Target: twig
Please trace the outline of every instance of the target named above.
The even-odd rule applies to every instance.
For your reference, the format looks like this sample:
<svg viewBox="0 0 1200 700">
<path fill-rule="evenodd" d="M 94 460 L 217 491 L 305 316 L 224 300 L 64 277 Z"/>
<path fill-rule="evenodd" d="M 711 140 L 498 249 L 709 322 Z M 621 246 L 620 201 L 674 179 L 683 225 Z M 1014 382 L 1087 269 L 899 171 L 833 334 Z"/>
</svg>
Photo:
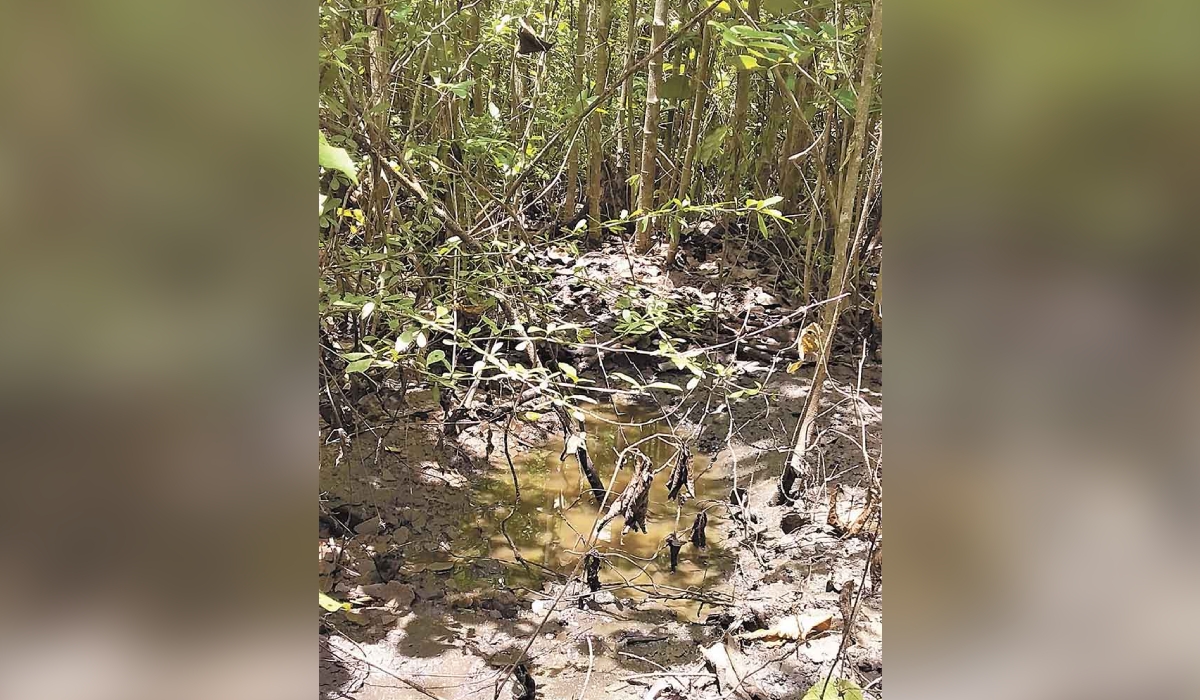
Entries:
<svg viewBox="0 0 1200 700">
<path fill-rule="evenodd" d="M 584 700 L 589 683 L 593 667 L 594 657 L 591 635 L 587 635 L 586 638 L 588 646 L 588 650 L 589 656 L 587 672 L 585 678 L 579 697 L 579 700 Z"/>
</svg>

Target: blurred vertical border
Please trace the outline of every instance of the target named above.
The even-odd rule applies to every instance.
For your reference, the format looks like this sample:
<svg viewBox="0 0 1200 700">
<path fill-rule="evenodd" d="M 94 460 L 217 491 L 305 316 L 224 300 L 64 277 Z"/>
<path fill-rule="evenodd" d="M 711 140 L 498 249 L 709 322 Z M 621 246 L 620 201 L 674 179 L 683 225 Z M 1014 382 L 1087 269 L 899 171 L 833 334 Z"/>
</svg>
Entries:
<svg viewBox="0 0 1200 700">
<path fill-rule="evenodd" d="M 1200 613 L 1197 517 L 1198 342 L 1196 200 L 1200 159 L 1199 4 L 1192 2 L 952 2 L 948 0 L 890 1 L 885 8 L 890 122 L 885 174 L 889 208 L 887 380 L 890 589 L 886 593 L 888 694 L 920 698 L 1200 697 L 1195 627 Z"/>
<path fill-rule="evenodd" d="M 311 516 L 316 477 L 312 302 L 314 259 L 312 215 L 316 7 L 286 2 L 6 2 L 0 27 L 0 212 L 0 429 L 4 483 L 0 527 L 5 544 L 0 572 L 0 698 L 294 698 L 311 696 L 318 676 L 312 636 Z"/>
</svg>

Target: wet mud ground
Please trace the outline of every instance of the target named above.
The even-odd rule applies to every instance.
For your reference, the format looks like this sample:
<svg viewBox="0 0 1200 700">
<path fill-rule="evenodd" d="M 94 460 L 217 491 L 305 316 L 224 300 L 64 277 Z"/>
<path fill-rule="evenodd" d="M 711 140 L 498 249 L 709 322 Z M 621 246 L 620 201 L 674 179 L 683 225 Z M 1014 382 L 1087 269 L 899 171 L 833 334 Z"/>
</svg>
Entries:
<svg viewBox="0 0 1200 700">
<path fill-rule="evenodd" d="M 560 461 L 563 444 L 552 415 L 532 422 L 515 421 L 506 460 L 500 430 L 468 425 L 458 437 L 441 436 L 440 412 L 431 397 L 411 393 L 401 422 L 321 445 L 320 589 L 353 608 L 323 615 L 320 638 L 321 696 L 387 700 L 405 698 L 490 698 L 512 663 L 525 663 L 543 698 L 644 698 L 652 685 L 669 677 L 695 699 L 722 695 L 700 652 L 726 635 L 744 654 L 755 684 L 770 698 L 793 698 L 827 674 L 845 635 L 840 607 L 847 581 L 864 580 L 873 526 L 849 537 L 829 523 L 829 487 L 845 486 L 848 499 L 878 485 L 882 428 L 880 367 L 835 365 L 801 502 L 791 506 L 770 506 L 808 384 L 809 370 L 790 376 L 779 369 L 762 371 L 764 393 L 726 404 L 702 395 L 684 402 L 661 392 L 655 402 L 613 405 L 588 419 L 589 450 L 606 484 L 613 474 L 617 451 L 657 432 L 677 435 L 692 447 L 695 497 L 681 506 L 666 500 L 666 470 L 654 478 L 646 533 L 621 534 L 622 518 L 614 520 L 595 544 L 604 557 L 601 592 L 587 598 L 577 569 L 597 514 L 573 455 Z M 882 696 L 882 589 L 869 577 L 839 673 Z M 771 626 L 788 614 L 830 612 L 834 624 L 806 641 L 775 646 L 736 637 Z M 707 547 L 684 544 L 674 573 L 664 541 L 674 531 L 685 540 L 697 512 L 708 514 Z M 642 445 L 656 467 L 674 458 L 674 442 L 652 439 Z M 746 491 L 747 511 L 728 506 L 734 482 Z M 620 493 L 631 469 L 618 472 L 614 493 Z M 676 382 L 682 375 L 664 371 L 659 378 Z M 513 470 L 521 487 L 515 500 Z"/>
</svg>

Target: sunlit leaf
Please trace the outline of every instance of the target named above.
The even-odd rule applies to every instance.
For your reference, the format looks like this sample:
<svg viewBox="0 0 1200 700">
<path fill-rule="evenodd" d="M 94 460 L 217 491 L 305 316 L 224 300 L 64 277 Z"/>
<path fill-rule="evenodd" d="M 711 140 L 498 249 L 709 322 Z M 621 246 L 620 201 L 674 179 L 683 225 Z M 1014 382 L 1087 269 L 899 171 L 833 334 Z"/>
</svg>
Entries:
<svg viewBox="0 0 1200 700">
<path fill-rule="evenodd" d="M 736 65 L 744 70 L 752 70 L 759 67 L 758 60 L 752 56 L 743 54 L 735 57 Z"/>
<path fill-rule="evenodd" d="M 636 380 L 629 376 L 623 373 L 615 372 L 610 375 L 624 381 L 636 388 L 640 388 L 641 384 Z"/>
<path fill-rule="evenodd" d="M 340 610 L 350 610 L 352 607 L 350 603 L 345 603 L 338 601 L 335 599 L 322 592 L 319 592 L 319 603 L 320 607 L 328 611 L 333 612 Z"/>
<path fill-rule="evenodd" d="M 820 678 L 805 694 L 801 700 L 862 700 L 866 697 L 864 691 L 852 681 L 844 679 L 834 679 L 826 683 L 826 678 Z"/>
<path fill-rule="evenodd" d="M 331 146 L 327 141 L 323 132 L 319 132 L 319 166 L 327 168 L 337 170 L 343 173 L 357 184 L 357 169 L 347 151 L 342 148 Z"/>
<path fill-rule="evenodd" d="M 811 355 L 815 355 L 820 349 L 820 338 L 822 330 L 815 322 L 809 324 L 802 329 L 797 342 L 801 355 L 801 360 Z"/>
<path fill-rule="evenodd" d="M 414 330 L 410 328 L 402 332 L 397 338 L 395 345 L 396 352 L 404 352 L 414 341 L 416 334 Z"/>
</svg>

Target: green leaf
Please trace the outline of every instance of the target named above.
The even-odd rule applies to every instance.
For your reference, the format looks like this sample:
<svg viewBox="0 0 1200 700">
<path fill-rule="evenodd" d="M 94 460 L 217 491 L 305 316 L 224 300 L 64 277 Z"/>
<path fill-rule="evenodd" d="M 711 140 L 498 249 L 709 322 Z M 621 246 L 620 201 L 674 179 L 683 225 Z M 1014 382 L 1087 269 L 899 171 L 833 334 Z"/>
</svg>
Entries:
<svg viewBox="0 0 1200 700">
<path fill-rule="evenodd" d="M 857 98 L 853 91 L 849 88 L 842 88 L 834 93 L 838 101 L 845 110 L 850 114 L 854 114 L 856 107 L 856 102 Z"/>
<path fill-rule="evenodd" d="M 650 388 L 681 392 L 683 390 L 677 385 L 665 382 L 654 382 L 645 386 L 645 388 Z"/>
<path fill-rule="evenodd" d="M 690 80 L 688 76 L 675 74 L 664 81 L 660 90 L 660 96 L 665 99 L 676 100 L 680 100 L 690 95 Z"/>
<path fill-rule="evenodd" d="M 322 592 L 319 592 L 319 603 L 320 607 L 328 611 L 333 612 L 340 610 L 350 610 L 352 606 L 350 603 L 346 603 L 340 602 L 333 598 Z"/>
<path fill-rule="evenodd" d="M 445 363 L 446 357 L 446 353 L 440 349 L 434 349 L 428 353 L 425 364 L 428 369 L 433 365 L 439 362 Z"/>
<path fill-rule="evenodd" d="M 326 168 L 339 170 L 357 184 L 357 169 L 347 151 L 342 148 L 331 146 L 327 141 L 323 132 L 319 132 L 319 165 Z"/>
<path fill-rule="evenodd" d="M 641 388 L 641 384 L 636 380 L 629 376 L 623 373 L 615 372 L 611 375 L 626 382 L 636 388 Z"/>
<path fill-rule="evenodd" d="M 558 365 L 559 369 L 569 378 L 576 383 L 579 381 L 579 377 L 574 367 L 569 364 L 560 362 Z"/>
<path fill-rule="evenodd" d="M 701 144 L 699 150 L 699 156 L 701 161 L 707 163 L 720 151 L 724 140 L 729 131 L 729 126 L 721 126 L 706 135 Z"/>
<path fill-rule="evenodd" d="M 825 678 L 816 682 L 805 694 L 801 700 L 864 700 L 865 696 L 864 691 L 852 681 L 844 679 L 834 679 L 825 684 Z"/>
<path fill-rule="evenodd" d="M 739 55 L 735 57 L 735 64 L 743 70 L 752 70 L 759 67 L 759 63 L 755 57 L 747 55 Z"/>
<path fill-rule="evenodd" d="M 524 420 L 531 422 L 536 422 L 542 417 L 541 413 L 529 411 L 524 413 Z"/>
<path fill-rule="evenodd" d="M 363 372 L 372 366 L 373 360 L 372 358 L 359 359 L 348 364 L 344 373 L 349 374 L 359 372 Z"/>
</svg>

